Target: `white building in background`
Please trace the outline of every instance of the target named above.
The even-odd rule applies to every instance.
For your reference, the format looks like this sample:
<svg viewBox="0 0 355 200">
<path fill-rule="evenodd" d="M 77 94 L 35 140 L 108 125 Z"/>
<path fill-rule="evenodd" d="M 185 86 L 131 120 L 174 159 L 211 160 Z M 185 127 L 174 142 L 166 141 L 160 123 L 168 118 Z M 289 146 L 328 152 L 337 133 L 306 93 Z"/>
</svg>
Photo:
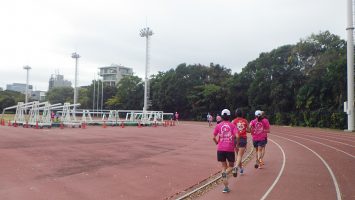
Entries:
<svg viewBox="0 0 355 200">
<path fill-rule="evenodd" d="M 18 83 L 15 83 L 11 84 L 7 84 L 6 86 L 6 90 L 15 91 L 20 92 L 24 94 L 26 93 L 26 84 Z M 33 86 L 32 85 L 28 85 L 28 93 L 31 94 L 33 89 Z"/>
<path fill-rule="evenodd" d="M 133 70 L 134 69 L 115 64 L 111 64 L 113 65 L 102 67 L 100 67 L 99 70 L 100 70 L 99 75 L 103 78 L 103 82 L 112 86 L 116 85 L 124 76 L 131 75 L 129 76 L 133 75 Z"/>
<path fill-rule="evenodd" d="M 64 76 L 59 74 L 55 74 L 55 75 L 52 74 L 49 80 L 49 85 L 48 90 L 49 90 L 56 87 L 71 87 L 71 85 L 72 85 L 70 81 L 66 80 L 64 80 Z"/>
<path fill-rule="evenodd" d="M 31 100 L 39 101 L 41 102 L 46 100 L 46 92 L 44 91 L 33 91 L 31 95 Z"/>
<path fill-rule="evenodd" d="M 31 101 L 35 100 L 36 101 L 45 101 L 46 96 L 46 92 L 44 91 L 33 91 L 33 89 L 32 85 L 29 85 L 28 92 L 29 97 Z M 26 84 L 18 83 L 15 83 L 11 84 L 7 84 L 6 89 L 7 90 L 13 91 L 20 92 L 24 94 L 26 93 Z"/>
</svg>

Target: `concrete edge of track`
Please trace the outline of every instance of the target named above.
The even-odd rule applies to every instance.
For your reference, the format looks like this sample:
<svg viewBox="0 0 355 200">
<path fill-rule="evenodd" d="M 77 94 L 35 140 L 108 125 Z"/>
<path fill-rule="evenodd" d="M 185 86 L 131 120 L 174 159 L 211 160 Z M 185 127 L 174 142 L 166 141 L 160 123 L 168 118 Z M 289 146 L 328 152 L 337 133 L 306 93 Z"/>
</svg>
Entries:
<svg viewBox="0 0 355 200">
<path fill-rule="evenodd" d="M 205 182 L 202 181 L 200 184 L 195 185 L 184 191 L 186 193 L 178 195 L 177 199 L 176 197 L 175 199 L 177 200 L 181 200 L 193 198 L 198 196 L 207 191 L 211 189 L 215 186 L 219 184 L 221 181 L 221 177 L 220 172 L 218 172 L 213 175 L 205 180 Z M 247 164 L 253 156 L 254 150 L 254 148 L 252 148 L 249 152 L 247 156 L 244 158 L 242 162 L 243 164 Z M 206 181 L 207 179 L 207 183 Z"/>
</svg>

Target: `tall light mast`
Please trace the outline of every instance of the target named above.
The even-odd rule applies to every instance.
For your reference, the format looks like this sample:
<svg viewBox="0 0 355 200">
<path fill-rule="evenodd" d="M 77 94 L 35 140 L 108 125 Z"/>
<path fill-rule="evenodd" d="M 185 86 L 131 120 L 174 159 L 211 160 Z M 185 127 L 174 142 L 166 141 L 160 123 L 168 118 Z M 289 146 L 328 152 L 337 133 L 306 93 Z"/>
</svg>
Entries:
<svg viewBox="0 0 355 200">
<path fill-rule="evenodd" d="M 352 0 L 347 0 L 347 29 L 346 27 L 347 33 L 347 104 L 346 108 L 347 107 L 346 111 L 348 116 L 348 127 L 347 131 L 354 131 L 354 53 L 353 32 L 354 29 L 353 24 L 353 7 Z"/>
<path fill-rule="evenodd" d="M 31 67 L 27 65 L 22 68 L 25 69 L 27 72 L 26 78 L 26 82 L 25 97 L 25 104 L 29 103 L 28 102 L 28 94 L 29 80 L 29 71 L 31 68 Z"/>
<path fill-rule="evenodd" d="M 78 98 L 77 91 L 78 93 L 77 88 L 77 84 L 78 68 L 78 60 L 80 57 L 80 55 L 75 52 L 73 53 L 72 54 L 72 58 L 76 59 L 75 60 L 75 74 L 74 89 L 74 107 L 73 109 L 75 114 L 76 109 L 77 99 Z"/>
<path fill-rule="evenodd" d="M 152 30 L 148 27 L 141 29 L 140 34 L 141 37 L 145 37 L 146 39 L 146 55 L 145 72 L 145 79 L 144 96 L 144 101 L 143 114 L 145 117 L 146 112 L 148 108 L 148 84 L 149 78 L 148 80 L 149 72 L 149 42 L 150 36 L 154 35 L 153 34 Z"/>
</svg>

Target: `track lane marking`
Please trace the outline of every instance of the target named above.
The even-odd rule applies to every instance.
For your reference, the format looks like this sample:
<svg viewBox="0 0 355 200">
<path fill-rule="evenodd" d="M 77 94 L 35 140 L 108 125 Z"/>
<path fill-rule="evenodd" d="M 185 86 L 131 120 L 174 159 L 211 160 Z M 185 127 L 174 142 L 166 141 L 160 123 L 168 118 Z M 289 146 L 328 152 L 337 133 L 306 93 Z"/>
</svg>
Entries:
<svg viewBox="0 0 355 200">
<path fill-rule="evenodd" d="M 333 132 L 328 132 L 322 131 L 319 129 L 313 129 L 317 131 L 312 131 L 312 133 L 319 134 L 321 135 L 330 137 L 339 136 L 345 139 L 355 139 L 355 135 L 354 133 L 348 134 L 346 132 L 340 133 L 335 131 Z M 295 129 L 298 127 L 289 127 L 281 126 L 285 128 L 290 128 L 289 130 L 293 128 L 297 131 L 294 132 L 300 132 L 300 128 L 302 128 L 312 130 L 312 128 L 308 127 L 300 127 L 299 129 Z M 303 130 L 302 132 L 304 132 Z"/>
<path fill-rule="evenodd" d="M 325 136 L 320 137 L 307 135 L 305 134 L 300 133 L 305 136 L 310 137 L 316 138 L 328 141 L 341 144 L 355 148 L 355 145 L 353 145 L 346 143 L 333 140 L 323 138 L 321 138 Z"/>
<path fill-rule="evenodd" d="M 286 132 L 289 133 L 293 133 L 300 134 L 310 137 L 316 137 L 320 139 L 327 140 L 329 141 L 338 143 L 346 145 L 351 147 L 355 147 L 355 146 L 350 144 L 338 141 L 331 140 L 323 138 L 321 137 L 325 137 L 334 139 L 339 140 L 343 140 L 343 142 L 345 138 L 334 137 L 330 136 L 322 135 L 317 136 L 313 135 L 312 136 L 310 135 L 305 134 L 307 133 L 295 131 L 293 132 Z M 355 142 L 355 141 L 350 141 L 351 142 Z M 346 140 L 348 141 L 350 140 Z"/>
<path fill-rule="evenodd" d="M 271 139 L 268 139 L 272 142 L 281 150 L 283 157 L 282 167 L 281 168 L 278 175 L 272 184 L 267 191 L 261 198 L 261 200 L 265 200 L 270 193 L 278 182 L 283 172 L 285 167 L 286 159 L 285 153 L 283 149 L 278 143 Z"/>
<path fill-rule="evenodd" d="M 323 143 L 313 140 L 307 138 L 303 138 L 298 136 L 290 135 L 286 135 L 289 136 L 294 137 L 306 140 L 317 143 L 330 148 L 345 154 L 355 159 L 355 156 L 351 154 L 339 149 Z M 284 135 L 283 133 L 282 135 Z"/>
<path fill-rule="evenodd" d="M 300 145 L 301 146 L 307 149 L 317 156 L 323 163 L 326 167 L 327 168 L 329 173 L 330 173 L 332 179 L 335 187 L 337 196 L 337 200 L 341 200 L 341 193 L 339 187 L 339 185 L 334 174 L 332 170 L 326 161 L 316 152 L 310 148 L 305 145 L 298 142 L 294 140 L 290 139 L 277 135 L 273 134 L 273 136 L 274 136 L 285 139 Z"/>
</svg>

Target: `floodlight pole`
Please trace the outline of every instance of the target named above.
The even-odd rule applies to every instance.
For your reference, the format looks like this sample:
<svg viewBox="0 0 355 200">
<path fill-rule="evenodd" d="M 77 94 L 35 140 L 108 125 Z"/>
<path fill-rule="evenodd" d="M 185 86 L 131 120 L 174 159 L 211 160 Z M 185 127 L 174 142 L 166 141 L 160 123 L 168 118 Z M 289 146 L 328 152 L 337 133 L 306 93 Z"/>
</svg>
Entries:
<svg viewBox="0 0 355 200">
<path fill-rule="evenodd" d="M 354 30 L 353 23 L 353 7 L 352 0 L 347 0 L 347 29 L 346 27 L 347 33 L 347 111 L 346 109 L 348 116 L 348 127 L 347 131 L 354 131 L 354 51 L 353 30 Z"/>
<path fill-rule="evenodd" d="M 99 114 L 99 103 L 100 97 L 99 99 L 100 85 L 100 80 L 98 77 L 97 84 L 97 95 L 96 104 L 97 102 L 96 107 L 96 113 L 97 111 L 96 115 L 98 118 Z"/>
<path fill-rule="evenodd" d="M 75 60 L 75 74 L 74 89 L 74 105 L 73 110 L 75 115 L 77 100 L 77 83 L 78 67 L 78 60 L 80 57 L 80 55 L 75 52 L 73 53 L 72 54 L 72 58 L 76 59 Z"/>
<path fill-rule="evenodd" d="M 145 72 L 145 79 L 144 96 L 144 102 L 143 113 L 144 117 L 145 117 L 147 109 L 148 109 L 147 100 L 148 102 L 148 83 L 149 63 L 149 39 L 153 34 L 152 30 L 148 27 L 141 29 L 140 34 L 141 37 L 145 37 L 146 39 L 146 55 Z"/>
<path fill-rule="evenodd" d="M 95 93 L 96 95 L 95 91 L 96 87 L 95 89 L 96 85 L 96 77 L 94 77 L 93 84 L 93 105 L 92 109 L 95 116 Z"/>
<path fill-rule="evenodd" d="M 28 102 L 28 94 L 29 80 L 29 71 L 31 68 L 31 67 L 27 65 L 22 68 L 25 69 L 27 72 L 26 78 L 26 82 L 25 97 L 25 104 L 29 103 Z"/>
<path fill-rule="evenodd" d="M 103 79 L 102 77 L 101 91 L 101 113 L 103 113 L 103 99 L 104 85 Z"/>
</svg>

